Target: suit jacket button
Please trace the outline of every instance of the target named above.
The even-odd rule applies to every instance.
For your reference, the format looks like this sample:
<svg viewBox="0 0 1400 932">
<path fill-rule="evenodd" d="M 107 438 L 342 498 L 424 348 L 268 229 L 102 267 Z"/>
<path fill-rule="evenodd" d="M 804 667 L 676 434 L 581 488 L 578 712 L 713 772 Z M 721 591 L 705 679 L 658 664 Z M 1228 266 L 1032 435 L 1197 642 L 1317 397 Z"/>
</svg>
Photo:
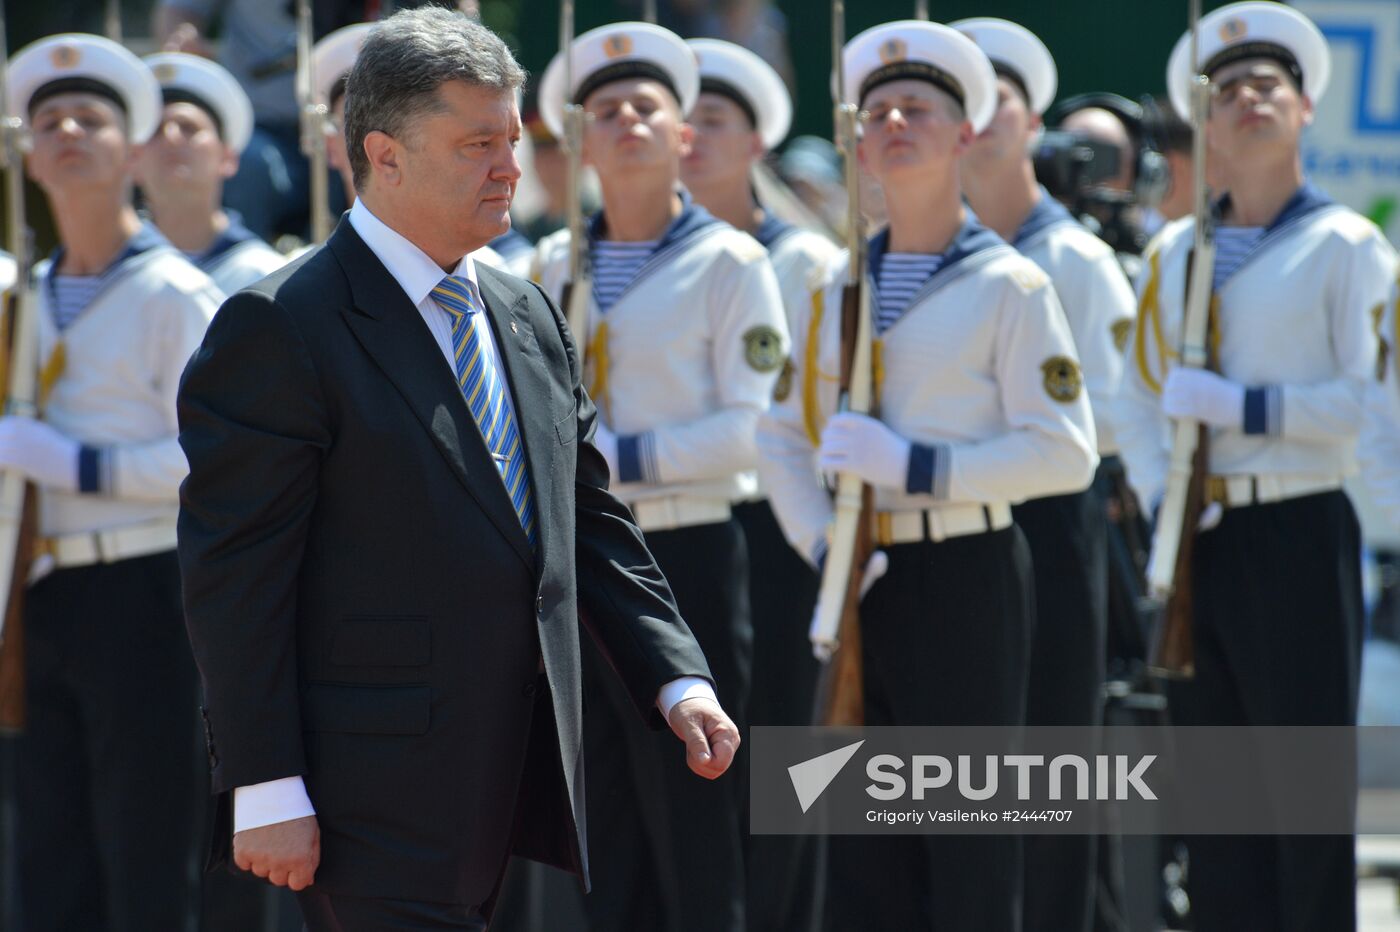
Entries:
<svg viewBox="0 0 1400 932">
<path fill-rule="evenodd" d="M 537 596 L 537 614 L 543 615 L 544 605 L 544 601 L 542 596 Z"/>
<path fill-rule="evenodd" d="M 536 685 L 532 682 L 524 686 L 522 690 L 523 695 L 527 698 L 531 698 L 535 696 L 537 689 Z"/>
</svg>

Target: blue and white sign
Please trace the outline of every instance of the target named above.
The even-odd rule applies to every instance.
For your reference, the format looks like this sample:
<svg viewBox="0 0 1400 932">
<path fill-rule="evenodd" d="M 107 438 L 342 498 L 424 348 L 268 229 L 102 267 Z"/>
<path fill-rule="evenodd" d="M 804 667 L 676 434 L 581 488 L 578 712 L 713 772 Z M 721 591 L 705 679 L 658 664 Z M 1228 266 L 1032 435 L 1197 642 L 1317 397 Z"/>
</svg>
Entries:
<svg viewBox="0 0 1400 932">
<path fill-rule="evenodd" d="M 1305 173 L 1332 196 L 1380 224 L 1392 242 L 1400 242 L 1400 0 L 1295 0 L 1292 5 L 1313 20 L 1327 37 L 1332 56 L 1332 80 L 1319 106 L 1315 123 L 1305 135 L 1302 147 Z"/>
</svg>

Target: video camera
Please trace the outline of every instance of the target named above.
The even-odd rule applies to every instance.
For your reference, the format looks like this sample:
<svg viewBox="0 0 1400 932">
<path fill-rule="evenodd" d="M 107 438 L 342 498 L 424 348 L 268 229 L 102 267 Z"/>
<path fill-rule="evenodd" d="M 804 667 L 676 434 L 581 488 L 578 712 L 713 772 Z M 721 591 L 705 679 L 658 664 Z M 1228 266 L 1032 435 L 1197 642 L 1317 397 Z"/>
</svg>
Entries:
<svg viewBox="0 0 1400 932">
<path fill-rule="evenodd" d="M 1076 132 L 1046 131 L 1041 137 L 1033 155 L 1034 170 L 1038 181 L 1057 199 L 1067 203 L 1076 203 L 1108 179 L 1116 177 L 1120 172 L 1121 152 L 1117 146 Z"/>
</svg>

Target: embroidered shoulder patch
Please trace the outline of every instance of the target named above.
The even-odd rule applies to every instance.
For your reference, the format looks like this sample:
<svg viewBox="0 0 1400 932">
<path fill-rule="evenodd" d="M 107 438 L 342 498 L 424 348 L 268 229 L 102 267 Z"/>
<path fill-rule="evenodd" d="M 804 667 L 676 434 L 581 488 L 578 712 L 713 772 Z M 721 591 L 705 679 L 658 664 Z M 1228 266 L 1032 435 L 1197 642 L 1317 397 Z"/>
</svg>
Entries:
<svg viewBox="0 0 1400 932">
<path fill-rule="evenodd" d="M 1076 360 L 1066 356 L 1054 356 L 1042 363 L 1043 382 L 1046 393 L 1055 401 L 1064 404 L 1069 404 L 1078 399 L 1083 387 L 1083 380 L 1079 364 Z"/>
<path fill-rule="evenodd" d="M 750 367 L 761 373 L 775 372 L 782 366 L 786 358 L 783 351 L 781 334 L 773 328 L 760 325 L 747 330 L 743 336 L 746 360 Z"/>
<path fill-rule="evenodd" d="M 1121 318 L 1111 325 L 1112 338 L 1116 348 L 1120 353 L 1125 351 L 1131 336 L 1134 323 L 1133 318 Z"/>
<path fill-rule="evenodd" d="M 782 369 L 774 386 L 773 400 L 777 402 L 783 402 L 789 397 L 792 389 L 795 372 L 795 367 L 790 357 L 783 361 Z"/>
<path fill-rule="evenodd" d="M 1049 284 L 1049 277 L 1041 270 L 1028 260 L 1022 265 L 1012 270 L 1010 276 L 1024 294 L 1029 294 Z"/>
</svg>

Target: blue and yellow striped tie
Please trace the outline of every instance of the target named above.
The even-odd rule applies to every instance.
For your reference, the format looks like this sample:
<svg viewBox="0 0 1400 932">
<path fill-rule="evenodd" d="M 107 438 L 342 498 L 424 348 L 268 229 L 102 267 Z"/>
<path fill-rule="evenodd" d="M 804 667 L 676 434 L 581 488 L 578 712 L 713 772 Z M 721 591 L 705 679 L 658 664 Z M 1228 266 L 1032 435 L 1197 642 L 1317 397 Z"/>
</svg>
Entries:
<svg viewBox="0 0 1400 932">
<path fill-rule="evenodd" d="M 494 459 L 512 503 L 532 548 L 537 546 L 537 526 L 533 499 L 524 452 L 516 422 L 506 398 L 503 381 L 494 363 L 483 350 L 479 327 L 490 326 L 482 318 L 479 323 L 472 319 L 481 309 L 471 284 L 464 278 L 448 275 L 431 292 L 433 298 L 452 318 L 451 330 L 456 373 L 460 389 Z"/>
</svg>

